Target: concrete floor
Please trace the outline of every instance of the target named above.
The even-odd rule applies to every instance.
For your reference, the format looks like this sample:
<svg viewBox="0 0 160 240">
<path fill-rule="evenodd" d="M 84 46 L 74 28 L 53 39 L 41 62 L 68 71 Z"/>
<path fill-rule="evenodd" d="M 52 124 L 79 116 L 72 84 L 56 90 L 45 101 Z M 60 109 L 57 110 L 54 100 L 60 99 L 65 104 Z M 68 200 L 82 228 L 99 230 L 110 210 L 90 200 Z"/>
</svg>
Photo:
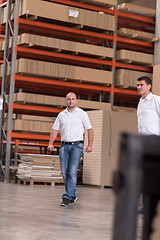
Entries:
<svg viewBox="0 0 160 240">
<path fill-rule="evenodd" d="M 76 203 L 66 208 L 60 206 L 61 200 L 61 196 L 64 190 L 63 186 L 54 187 L 40 186 L 34 186 L 15 184 L 7 184 L 0 181 L 0 238 L 3 240 L 71 240 L 81 240 L 79 239 L 88 240 L 112 240 L 112 226 L 114 215 L 114 195 L 112 189 L 108 189 L 92 187 L 80 186 L 77 187 L 77 193 L 78 199 Z M 137 239 L 141 239 L 141 229 L 142 221 L 140 218 L 138 224 L 139 227 Z"/>
</svg>

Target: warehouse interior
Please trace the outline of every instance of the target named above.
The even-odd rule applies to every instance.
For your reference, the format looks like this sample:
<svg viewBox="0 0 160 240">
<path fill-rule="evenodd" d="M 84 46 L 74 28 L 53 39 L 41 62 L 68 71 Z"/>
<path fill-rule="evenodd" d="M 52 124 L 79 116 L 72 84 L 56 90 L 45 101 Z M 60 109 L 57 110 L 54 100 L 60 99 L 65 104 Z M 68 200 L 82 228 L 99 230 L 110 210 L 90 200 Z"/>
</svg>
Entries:
<svg viewBox="0 0 160 240">
<path fill-rule="evenodd" d="M 154 94 L 160 95 L 159 75 L 160 71 L 159 40 L 160 31 L 158 22 L 160 0 L 47 0 L 1 0 L 0 7 L 0 80 L 1 87 L 0 110 L 1 141 L 0 152 L 0 213 L 0 235 L 3 240 L 39 240 L 43 239 L 54 240 L 82 239 L 133 240 L 158 240 L 160 236 L 157 217 L 155 222 L 153 234 L 144 237 L 144 217 L 132 210 L 133 220 L 127 222 L 127 218 L 132 217 L 127 209 L 127 202 L 123 207 L 126 211 L 126 219 L 117 219 L 123 222 L 124 234 L 117 227 L 115 218 L 117 198 L 121 196 L 119 190 L 123 181 L 120 176 L 115 174 L 120 165 L 120 145 L 123 133 L 137 135 L 137 107 L 140 97 L 137 91 L 136 84 L 137 78 L 143 75 L 150 77 L 153 82 L 152 90 Z M 66 108 L 66 94 L 71 91 L 75 92 L 78 98 L 77 106 L 85 110 L 89 117 L 94 133 L 93 151 L 89 154 L 84 152 L 78 169 L 77 190 L 78 199 L 74 205 L 69 205 L 67 209 L 60 206 L 64 186 L 60 168 L 59 153 L 61 138 L 60 132 L 54 143 L 55 151 L 50 153 L 47 149 L 50 133 L 54 122 L 58 114 Z M 137 200 L 137 209 L 142 203 L 140 196 Z M 88 140 L 85 132 L 84 148 L 87 144 Z M 126 195 L 126 202 L 130 200 Z"/>
</svg>

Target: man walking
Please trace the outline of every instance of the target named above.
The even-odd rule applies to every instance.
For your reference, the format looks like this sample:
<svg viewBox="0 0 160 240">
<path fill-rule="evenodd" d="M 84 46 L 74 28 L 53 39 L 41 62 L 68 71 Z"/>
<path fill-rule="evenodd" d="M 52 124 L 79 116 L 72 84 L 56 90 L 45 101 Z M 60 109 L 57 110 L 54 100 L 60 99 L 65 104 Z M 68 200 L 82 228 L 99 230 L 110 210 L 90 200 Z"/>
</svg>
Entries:
<svg viewBox="0 0 160 240">
<path fill-rule="evenodd" d="M 93 137 L 93 130 L 86 112 L 76 106 L 77 102 L 77 98 L 75 93 L 71 92 L 66 95 L 67 108 L 60 113 L 59 113 L 53 126 L 49 141 L 48 150 L 54 151 L 53 143 L 57 136 L 59 130 L 61 130 L 61 144 L 59 154 L 61 171 L 65 187 L 66 193 L 62 195 L 62 201 L 61 206 L 67 206 L 70 204 L 74 204 L 77 198 L 76 195 L 77 171 L 79 166 L 80 161 L 83 151 L 84 140 L 83 137 L 85 128 L 88 133 L 88 144 L 85 150 L 88 153 L 92 151 Z"/>
</svg>

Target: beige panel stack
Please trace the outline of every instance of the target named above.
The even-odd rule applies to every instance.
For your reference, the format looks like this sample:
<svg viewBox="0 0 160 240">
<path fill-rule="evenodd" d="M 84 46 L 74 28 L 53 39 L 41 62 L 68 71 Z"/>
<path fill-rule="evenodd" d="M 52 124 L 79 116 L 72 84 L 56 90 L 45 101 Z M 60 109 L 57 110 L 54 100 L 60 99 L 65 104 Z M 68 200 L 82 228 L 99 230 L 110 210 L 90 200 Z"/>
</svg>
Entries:
<svg viewBox="0 0 160 240">
<path fill-rule="evenodd" d="M 83 183 L 88 184 L 102 186 L 113 186 L 112 179 L 113 175 L 113 171 L 116 169 L 118 156 L 120 135 L 123 132 L 137 133 L 137 123 L 136 112 L 135 110 L 131 111 L 127 111 L 127 107 L 125 111 L 112 111 L 112 115 L 110 111 L 104 111 L 100 110 L 87 112 L 91 121 L 92 126 L 94 130 L 95 138 L 94 136 L 93 152 L 88 154 L 84 153 L 83 172 Z M 85 146 L 87 143 L 87 136 L 85 140 Z"/>
<path fill-rule="evenodd" d="M 20 119 L 16 119 L 16 115 L 14 113 L 13 117 L 12 126 L 12 130 L 16 132 L 16 131 L 21 132 L 35 133 L 42 134 L 50 134 L 53 124 L 55 120 L 55 118 L 49 117 L 38 116 L 28 115 L 20 115 Z M 4 129 L 7 129 L 7 124 L 5 121 Z"/>
<path fill-rule="evenodd" d="M 117 30 L 117 34 L 118 36 L 122 36 L 124 37 L 137 39 L 150 42 L 153 41 L 153 40 L 155 36 L 155 34 L 147 32 L 140 31 L 132 29 L 125 28 L 121 28 Z"/>
<path fill-rule="evenodd" d="M 26 74 L 39 76 L 56 78 L 63 79 L 75 80 L 92 83 L 107 84 L 111 84 L 112 82 L 112 72 L 110 71 L 106 71 L 88 68 L 72 66 L 67 65 L 63 64 L 59 64 L 34 60 L 26 59 L 19 59 L 21 60 L 17 60 L 16 69 L 16 73 L 19 74 Z M 2 65 L 0 69 L 1 71 L 1 75 L 2 77 L 2 72 L 3 70 Z"/>
<path fill-rule="evenodd" d="M 144 7 L 128 3 L 123 3 L 119 5 L 118 4 L 118 9 L 121 11 L 130 12 L 134 14 L 137 14 L 150 17 L 153 16 L 157 15 L 156 14 L 156 10 L 154 9 Z"/>
<path fill-rule="evenodd" d="M 139 71 L 136 71 L 124 69 L 118 69 L 120 70 L 116 70 L 116 74 L 115 83 L 116 86 L 131 87 L 136 88 L 137 80 L 140 77 L 145 75 L 146 76 L 150 77 L 152 80 L 152 73 L 143 72 Z"/>
<path fill-rule="evenodd" d="M 153 69 L 153 77 L 152 90 L 153 94 L 159 95 L 160 97 L 160 65 L 155 65 Z"/>
<path fill-rule="evenodd" d="M 51 155 L 33 154 L 19 154 L 20 156 L 20 162 L 22 162 L 18 165 L 17 178 L 20 180 L 27 181 L 32 182 L 30 181 L 39 182 L 62 182 L 62 178 L 60 168 L 59 157 L 55 155 Z"/>
<path fill-rule="evenodd" d="M 63 51 L 76 54 L 81 53 L 98 57 L 105 58 L 113 58 L 113 50 L 114 49 L 101 46 L 92 45 L 84 43 L 81 43 L 53 38 L 42 36 L 35 35 L 24 33 L 18 36 L 17 44 L 21 46 L 28 47 L 38 47 L 36 46 L 43 48 L 47 47 L 52 49 L 52 51 L 56 51 L 60 52 Z M 5 42 L 1 42 L 0 45 L 0 49 L 3 50 L 4 50 L 5 46 Z M 9 44 L 11 48 L 12 41 L 11 38 Z"/>
<path fill-rule="evenodd" d="M 87 10 L 64 5 L 58 4 L 51 2 L 44 1 L 38 0 L 21 0 L 20 9 L 20 16 L 26 15 L 28 16 L 32 15 L 36 17 L 40 17 L 48 19 L 54 20 L 71 23 L 76 24 L 83 25 L 91 27 L 98 28 L 111 31 L 114 31 L 115 25 L 115 17 L 107 14 L 102 14 L 100 13 Z M 6 8 L 2 14 L 3 18 L 2 18 L 3 23 L 6 22 L 7 14 Z"/>
<path fill-rule="evenodd" d="M 14 119 L 13 121 L 13 125 L 12 130 L 15 131 L 32 132 L 49 134 L 51 131 L 52 125 L 53 127 L 53 122 L 42 121 L 30 120 L 18 119 Z"/>
<path fill-rule="evenodd" d="M 30 103 L 37 104 L 49 105 L 56 106 L 64 106 L 66 105 L 65 100 L 65 98 L 63 97 L 52 96 L 39 94 L 34 94 L 30 93 L 18 92 L 20 93 L 15 93 L 14 96 L 14 102 Z"/>
<path fill-rule="evenodd" d="M 66 100 L 64 97 L 50 96 L 46 95 L 34 94 L 20 92 L 14 94 L 14 102 L 20 102 L 24 103 L 37 104 L 50 105 L 58 107 L 66 107 Z M 88 109 L 98 109 L 109 110 L 111 109 L 111 105 L 108 103 L 104 102 L 100 102 L 85 100 L 78 99 L 78 101 L 77 106 L 81 108 Z"/>
<path fill-rule="evenodd" d="M 126 50 L 119 50 L 118 52 L 117 50 L 116 59 L 119 61 L 125 61 L 131 63 L 133 62 L 134 63 L 144 64 L 151 65 L 153 64 L 153 55 L 151 54 L 149 54 L 138 52 Z"/>
<path fill-rule="evenodd" d="M 99 110 L 101 111 L 94 111 L 88 112 L 88 115 L 92 125 L 94 132 L 93 152 L 89 153 L 88 154 L 84 153 L 83 166 L 83 183 L 85 184 L 89 184 L 101 186 L 102 184 L 101 179 L 102 173 L 101 168 L 102 168 L 103 155 L 102 146 L 103 148 L 103 143 L 106 143 L 105 149 L 108 151 L 109 137 L 108 132 L 109 134 L 110 128 L 110 112 L 108 111 L 103 111 Z M 106 121 L 108 126 L 107 130 L 104 131 L 104 117 Z M 88 140 L 86 134 L 85 139 L 85 144 L 86 146 Z M 103 167 L 106 168 L 106 163 Z"/>
</svg>

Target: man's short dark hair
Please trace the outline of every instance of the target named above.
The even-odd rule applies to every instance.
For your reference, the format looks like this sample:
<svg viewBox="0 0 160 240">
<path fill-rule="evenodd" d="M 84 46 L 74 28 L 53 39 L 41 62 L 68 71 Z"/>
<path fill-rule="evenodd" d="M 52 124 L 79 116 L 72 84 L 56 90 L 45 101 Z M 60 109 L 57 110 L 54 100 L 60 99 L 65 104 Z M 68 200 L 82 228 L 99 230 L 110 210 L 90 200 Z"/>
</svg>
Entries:
<svg viewBox="0 0 160 240">
<path fill-rule="evenodd" d="M 147 85 L 151 85 L 152 87 L 152 80 L 147 76 L 141 76 L 141 77 L 137 79 L 137 81 L 141 81 L 144 80 Z"/>
</svg>

